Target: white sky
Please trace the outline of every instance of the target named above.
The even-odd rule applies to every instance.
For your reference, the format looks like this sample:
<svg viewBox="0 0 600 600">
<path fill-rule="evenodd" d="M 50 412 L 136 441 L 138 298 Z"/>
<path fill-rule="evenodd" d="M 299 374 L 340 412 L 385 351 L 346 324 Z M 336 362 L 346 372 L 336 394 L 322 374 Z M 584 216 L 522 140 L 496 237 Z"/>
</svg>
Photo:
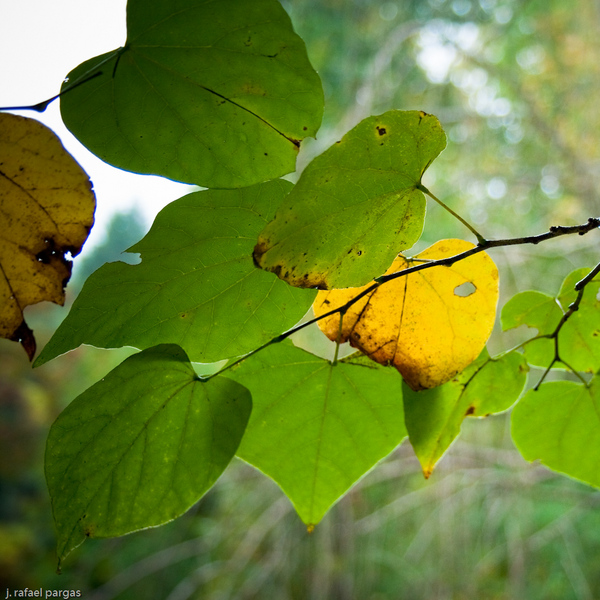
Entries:
<svg viewBox="0 0 600 600">
<path fill-rule="evenodd" d="M 72 69 L 85 60 L 123 45 L 126 37 L 125 9 L 127 0 L 0 0 L 0 107 L 36 104 L 58 94 L 63 80 Z M 190 188 L 161 178 L 131 174 L 107 165 L 86 150 L 65 128 L 59 115 L 59 103 L 55 100 L 43 114 L 28 110 L 19 114 L 42 121 L 58 135 L 67 149 L 86 171 L 93 183 L 97 198 L 96 224 L 83 251 L 100 242 L 112 212 L 138 206 L 150 224 L 156 214 L 164 205 L 188 192 Z"/>
</svg>

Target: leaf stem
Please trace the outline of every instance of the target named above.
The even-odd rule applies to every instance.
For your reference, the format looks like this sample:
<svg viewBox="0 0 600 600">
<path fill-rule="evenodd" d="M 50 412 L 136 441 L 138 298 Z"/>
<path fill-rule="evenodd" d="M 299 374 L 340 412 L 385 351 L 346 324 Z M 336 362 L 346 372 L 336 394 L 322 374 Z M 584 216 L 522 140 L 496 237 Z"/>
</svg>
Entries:
<svg viewBox="0 0 600 600">
<path fill-rule="evenodd" d="M 118 48 L 98 64 L 87 71 L 74 81 L 74 82 L 67 86 L 54 96 L 46 100 L 33 105 L 19 106 L 0 107 L 0 111 L 19 111 L 32 110 L 40 113 L 44 112 L 53 101 L 83 84 L 103 74 L 103 73 L 99 68 L 110 60 L 116 55 L 120 55 L 126 48 Z"/>
<path fill-rule="evenodd" d="M 419 183 L 416 187 L 421 191 L 427 195 L 436 202 L 448 212 L 458 220 L 474 234 L 477 240 L 480 244 L 486 241 L 484 237 L 472 226 L 462 217 L 448 206 L 442 201 L 438 198 L 426 187 Z"/>
<path fill-rule="evenodd" d="M 340 344 L 342 335 L 343 325 L 343 318 L 346 312 L 346 310 L 340 311 L 340 315 L 339 324 L 338 334 L 336 342 L 336 346 L 334 356 L 332 363 L 333 366 L 337 365 Z"/>
</svg>

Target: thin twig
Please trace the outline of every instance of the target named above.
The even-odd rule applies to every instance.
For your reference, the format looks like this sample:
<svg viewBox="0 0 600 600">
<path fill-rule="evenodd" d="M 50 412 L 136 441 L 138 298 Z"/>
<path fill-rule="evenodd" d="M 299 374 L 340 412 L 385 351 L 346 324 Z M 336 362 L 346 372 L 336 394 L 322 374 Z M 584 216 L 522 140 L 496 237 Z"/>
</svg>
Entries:
<svg viewBox="0 0 600 600">
<path fill-rule="evenodd" d="M 537 391 L 556 362 L 560 362 L 564 365 L 571 371 L 587 386 L 587 381 L 571 366 L 566 361 L 560 357 L 559 346 L 559 333 L 570 317 L 578 310 L 583 297 L 586 285 L 593 281 L 594 277 L 600 272 L 600 263 L 598 263 L 591 271 L 574 286 L 574 290 L 577 291 L 577 298 L 571 303 L 559 322 L 554 331 L 550 334 L 539 336 L 533 339 L 549 338 L 554 340 L 554 356 L 551 362 L 544 372 L 540 380 L 534 388 Z"/>
<path fill-rule="evenodd" d="M 547 240 L 564 235 L 574 234 L 583 235 L 595 229 L 600 228 L 600 218 L 589 218 L 586 224 L 574 226 L 556 226 L 550 227 L 548 232 L 539 235 L 495 240 L 487 240 L 462 253 L 453 256 L 414 266 L 404 270 L 375 278 L 375 283 L 383 283 L 425 269 L 437 266 L 450 266 L 469 257 L 491 248 L 516 245 L 531 244 L 536 245 Z"/>
</svg>

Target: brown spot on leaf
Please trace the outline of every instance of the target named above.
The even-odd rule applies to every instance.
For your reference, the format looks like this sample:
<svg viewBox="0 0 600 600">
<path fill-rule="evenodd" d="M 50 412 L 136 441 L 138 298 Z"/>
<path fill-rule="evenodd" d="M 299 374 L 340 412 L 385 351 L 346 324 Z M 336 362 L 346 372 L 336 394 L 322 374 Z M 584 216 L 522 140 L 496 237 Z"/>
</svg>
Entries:
<svg viewBox="0 0 600 600">
<path fill-rule="evenodd" d="M 384 127 L 376 126 L 376 129 L 379 135 L 381 136 L 386 135 L 387 131 Z"/>
<path fill-rule="evenodd" d="M 262 268 L 260 263 L 263 255 L 267 250 L 267 243 L 264 241 L 259 241 L 255 246 L 252 257 L 255 267 Z"/>
<path fill-rule="evenodd" d="M 475 408 L 472 404 L 471 406 L 469 406 L 465 413 L 465 416 L 470 416 L 474 414 L 475 412 Z"/>
</svg>

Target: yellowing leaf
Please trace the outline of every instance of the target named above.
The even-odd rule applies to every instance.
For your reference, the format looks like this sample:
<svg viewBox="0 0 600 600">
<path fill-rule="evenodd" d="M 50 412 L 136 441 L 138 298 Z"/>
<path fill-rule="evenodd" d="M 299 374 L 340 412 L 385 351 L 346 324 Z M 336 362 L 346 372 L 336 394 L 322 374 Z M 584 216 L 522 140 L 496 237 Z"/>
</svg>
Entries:
<svg viewBox="0 0 600 600">
<path fill-rule="evenodd" d="M 40 122 L 10 114 L 0 114 L 0 337 L 20 342 L 31 360 L 35 352 L 35 338 L 24 320 L 23 311 L 26 306 L 47 300 L 62 305 L 64 301 L 64 288 L 71 275 L 71 262 L 69 258 L 78 254 L 89 233 L 94 219 L 95 199 L 88 176 L 66 151 L 57 136 Z"/>
<path fill-rule="evenodd" d="M 380 364 L 396 366 L 412 390 L 433 388 L 450 380 L 476 359 L 484 347 L 493 327 L 498 297 L 498 271 L 491 258 L 483 251 L 449 266 L 437 266 L 386 282 L 350 307 L 343 317 L 341 331 L 339 312 L 318 322 L 321 329 L 331 340 L 347 341 Z M 393 273 L 421 263 L 453 256 L 473 248 L 473 244 L 462 240 L 452 239 L 438 242 L 412 259 L 397 257 L 386 274 Z M 317 317 L 344 305 L 369 286 L 319 292 L 312 309 Z"/>
</svg>

